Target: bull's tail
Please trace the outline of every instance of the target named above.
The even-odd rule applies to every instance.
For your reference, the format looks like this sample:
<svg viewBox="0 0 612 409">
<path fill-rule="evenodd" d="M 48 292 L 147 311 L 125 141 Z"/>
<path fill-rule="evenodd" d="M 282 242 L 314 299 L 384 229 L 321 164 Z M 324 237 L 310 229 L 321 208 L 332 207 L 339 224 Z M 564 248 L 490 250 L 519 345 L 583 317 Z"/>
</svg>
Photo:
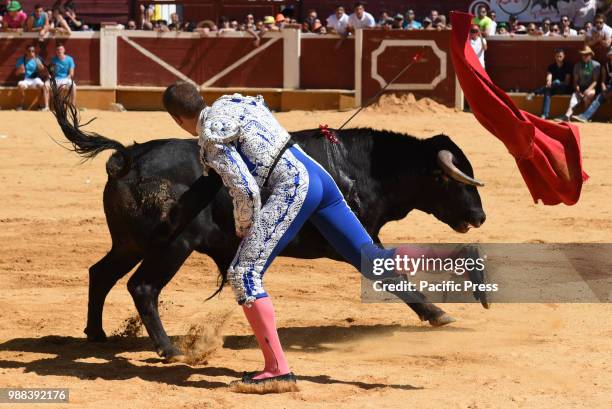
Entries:
<svg viewBox="0 0 612 409">
<path fill-rule="evenodd" d="M 51 86 L 51 96 L 54 114 L 58 123 L 66 137 L 72 146 L 72 150 L 78 154 L 86 160 L 93 158 L 103 151 L 108 150 L 115 150 L 116 154 L 111 157 L 107 163 L 106 169 L 109 176 L 113 178 L 120 178 L 129 172 L 132 162 L 132 157 L 129 149 L 119 142 L 115 140 L 105 137 L 94 132 L 88 132 L 81 129 L 84 126 L 88 125 L 91 121 L 81 125 L 78 109 L 71 103 L 70 98 L 73 84 L 67 91 L 64 87 L 59 88 L 52 73 L 50 80 Z"/>
</svg>

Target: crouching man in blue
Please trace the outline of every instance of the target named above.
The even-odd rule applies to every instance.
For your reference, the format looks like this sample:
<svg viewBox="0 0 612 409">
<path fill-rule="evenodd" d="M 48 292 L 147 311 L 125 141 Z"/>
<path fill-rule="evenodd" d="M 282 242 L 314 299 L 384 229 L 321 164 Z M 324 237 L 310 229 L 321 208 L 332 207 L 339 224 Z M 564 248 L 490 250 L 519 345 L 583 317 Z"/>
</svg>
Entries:
<svg viewBox="0 0 612 409">
<path fill-rule="evenodd" d="M 242 239 L 227 276 L 238 304 L 242 306 L 243 311 L 254 333 L 264 357 L 263 371 L 246 373 L 234 386 L 270 386 L 281 382 L 295 386 L 296 378 L 290 371 L 277 332 L 273 304 L 263 286 L 263 275 L 273 260 L 294 237 L 307 220 L 313 222 L 323 235 L 348 262 L 360 269 L 362 251 L 367 259 L 393 257 L 398 251 L 378 248 L 347 204 L 331 176 L 291 140 L 289 134 L 277 121 L 260 96 L 253 98 L 237 94 L 222 97 L 207 107 L 196 86 L 180 81 L 167 88 L 163 96 L 164 106 L 180 127 L 198 138 L 205 175 L 210 168 L 219 174 L 233 199 L 236 234 Z M 262 207 L 260 191 L 264 187 L 272 193 Z"/>
</svg>

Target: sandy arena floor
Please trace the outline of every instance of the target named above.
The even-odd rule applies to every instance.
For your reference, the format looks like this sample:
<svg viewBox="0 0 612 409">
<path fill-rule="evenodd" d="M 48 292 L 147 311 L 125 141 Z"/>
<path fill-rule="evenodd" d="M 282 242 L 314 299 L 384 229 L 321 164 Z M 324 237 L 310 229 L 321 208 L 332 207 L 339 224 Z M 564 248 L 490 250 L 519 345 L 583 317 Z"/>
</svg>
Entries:
<svg viewBox="0 0 612 409">
<path fill-rule="evenodd" d="M 348 266 L 328 260 L 305 261 L 280 258 L 266 275 L 267 288 L 275 299 L 281 335 L 293 370 L 301 377 L 300 392 L 281 395 L 254 396 L 230 393 L 225 386 L 244 371 L 257 369 L 261 359 L 241 313 L 228 290 L 218 299 L 203 303 L 214 287 L 217 273 L 212 262 L 205 256 L 194 254 L 162 294 L 162 318 L 170 335 L 183 336 L 194 323 L 218 326 L 226 344 L 213 352 L 206 365 L 162 364 L 147 337 L 116 337 L 104 345 L 84 343 L 88 268 L 108 251 L 110 243 L 101 202 L 106 176 L 104 164 L 107 154 L 81 166 L 76 155 L 60 148 L 48 137 L 63 138 L 50 113 L 3 111 L 0 120 L 0 387 L 70 387 L 70 407 L 81 408 L 263 408 L 323 407 L 328 408 L 609 408 L 612 394 L 612 305 L 494 305 L 488 312 L 477 305 L 452 304 L 443 307 L 459 321 L 448 327 L 432 330 L 403 305 L 363 305 L 359 299 L 359 274 Z M 451 135 L 472 161 L 477 176 L 488 182 L 481 192 L 488 220 L 483 227 L 462 236 L 426 214 L 412 213 L 404 220 L 386 225 L 381 238 L 387 242 L 612 242 L 611 124 L 581 125 L 585 169 L 591 175 L 578 205 L 571 207 L 534 205 L 511 157 L 469 114 L 444 111 L 432 113 L 424 105 L 423 112 L 396 112 L 373 109 L 357 117 L 353 125 L 384 127 L 424 137 L 443 132 Z M 99 117 L 89 128 L 126 143 L 164 137 L 186 136 L 165 113 L 119 113 L 86 111 L 83 118 Z M 120 333 L 136 310 L 126 289 L 127 276 L 110 292 L 105 309 L 106 334 Z M 291 131 L 323 123 L 338 127 L 348 113 L 293 112 L 279 114 L 280 121 Z M 297 274 L 304 288 L 294 286 Z"/>
</svg>

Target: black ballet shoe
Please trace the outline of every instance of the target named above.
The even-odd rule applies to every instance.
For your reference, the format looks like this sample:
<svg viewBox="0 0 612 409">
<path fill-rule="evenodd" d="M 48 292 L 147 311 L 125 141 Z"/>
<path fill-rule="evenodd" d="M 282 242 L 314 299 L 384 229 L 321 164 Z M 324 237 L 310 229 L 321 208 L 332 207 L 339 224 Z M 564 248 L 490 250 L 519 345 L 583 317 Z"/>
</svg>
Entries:
<svg viewBox="0 0 612 409">
<path fill-rule="evenodd" d="M 245 372 L 240 380 L 232 381 L 229 386 L 232 391 L 240 393 L 265 394 L 270 393 L 275 393 L 294 392 L 299 390 L 297 387 L 297 377 L 291 372 L 287 374 L 261 379 L 253 379 L 259 372 L 253 371 L 255 372 Z"/>
</svg>

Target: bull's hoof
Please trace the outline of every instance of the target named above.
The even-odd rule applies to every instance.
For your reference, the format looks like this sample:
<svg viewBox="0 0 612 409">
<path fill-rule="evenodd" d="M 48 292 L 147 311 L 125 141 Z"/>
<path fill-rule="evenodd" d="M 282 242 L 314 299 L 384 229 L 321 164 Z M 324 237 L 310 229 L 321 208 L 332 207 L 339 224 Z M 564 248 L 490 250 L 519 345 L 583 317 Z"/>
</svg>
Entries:
<svg viewBox="0 0 612 409">
<path fill-rule="evenodd" d="M 429 324 L 434 327 L 439 327 L 447 325 L 457 321 L 453 317 L 446 313 L 443 313 L 443 314 L 437 317 L 428 320 Z"/>
<path fill-rule="evenodd" d="M 180 350 L 173 346 L 171 346 L 165 350 L 160 348 L 157 352 L 163 359 L 165 363 L 169 363 L 184 362 L 186 361 L 186 356 Z"/>
<path fill-rule="evenodd" d="M 185 355 L 181 353 L 182 354 L 173 355 L 169 357 L 165 358 L 164 362 L 167 363 L 184 363 L 188 360 L 187 359 Z"/>
<path fill-rule="evenodd" d="M 103 330 L 98 330 L 96 331 L 85 329 L 84 332 L 87 336 L 87 341 L 90 342 L 96 342 L 98 343 L 107 342 L 108 338 Z"/>
</svg>

